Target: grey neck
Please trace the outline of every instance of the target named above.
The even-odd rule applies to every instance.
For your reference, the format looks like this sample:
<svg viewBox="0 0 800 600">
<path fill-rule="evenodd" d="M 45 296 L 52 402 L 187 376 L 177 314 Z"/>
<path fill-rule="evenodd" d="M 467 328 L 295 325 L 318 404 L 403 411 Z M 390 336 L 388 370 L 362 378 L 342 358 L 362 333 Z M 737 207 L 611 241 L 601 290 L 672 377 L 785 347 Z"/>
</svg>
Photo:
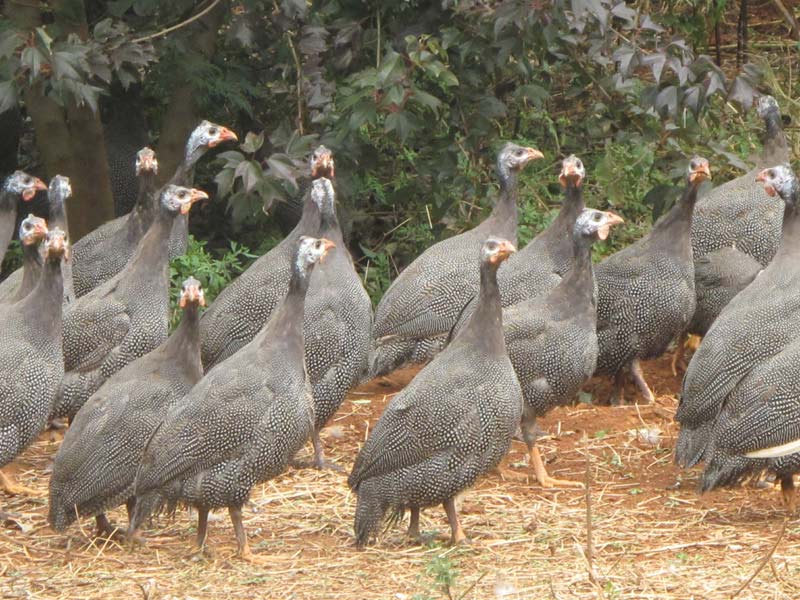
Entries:
<svg viewBox="0 0 800 600">
<path fill-rule="evenodd" d="M 506 353 L 502 324 L 502 309 L 500 293 L 497 281 L 497 271 L 499 264 L 495 265 L 488 261 L 484 261 L 481 265 L 480 276 L 480 288 L 477 306 L 464 328 L 454 339 L 454 343 L 473 345 L 487 354 L 502 354 Z"/>
</svg>

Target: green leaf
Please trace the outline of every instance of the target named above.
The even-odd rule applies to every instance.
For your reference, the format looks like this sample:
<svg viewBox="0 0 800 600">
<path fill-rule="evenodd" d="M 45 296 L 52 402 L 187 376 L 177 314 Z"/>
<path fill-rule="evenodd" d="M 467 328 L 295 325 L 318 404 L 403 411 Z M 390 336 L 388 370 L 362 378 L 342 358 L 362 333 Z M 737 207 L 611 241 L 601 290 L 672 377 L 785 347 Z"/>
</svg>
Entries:
<svg viewBox="0 0 800 600">
<path fill-rule="evenodd" d="M 24 38 L 17 32 L 13 30 L 9 30 L 0 32 L 0 58 L 6 59 L 15 54 L 19 47 L 24 44 Z"/>
<path fill-rule="evenodd" d="M 0 82 L 0 114 L 16 106 L 17 104 L 17 95 L 16 86 L 12 80 Z"/>
<path fill-rule="evenodd" d="M 245 192 L 250 192 L 260 182 L 263 177 L 262 169 L 259 163 L 251 160 L 247 160 L 241 162 L 236 168 L 235 173 L 236 177 L 241 177 Z"/>
<path fill-rule="evenodd" d="M 294 183 L 296 178 L 293 167 L 291 163 L 274 155 L 267 158 L 267 163 L 273 172 L 272 175 L 277 177 L 280 179 L 284 179 Z"/>
<path fill-rule="evenodd" d="M 428 93 L 418 89 L 414 89 L 410 99 L 415 102 L 436 112 L 438 111 L 442 104 L 440 100 L 434 96 Z"/>
<path fill-rule="evenodd" d="M 405 74 L 404 62 L 400 54 L 391 50 L 384 59 L 377 73 L 377 78 L 380 83 L 385 84 L 393 83 L 402 78 Z"/>
<path fill-rule="evenodd" d="M 264 133 L 263 132 L 256 134 L 252 132 L 248 132 L 245 137 L 245 141 L 239 146 L 245 153 L 252 154 L 258 151 L 262 147 L 264 140 Z"/>
<path fill-rule="evenodd" d="M 27 46 L 24 49 L 21 55 L 21 62 L 22 66 L 27 67 L 30 71 L 32 79 L 36 78 L 40 72 L 42 64 L 46 62 L 46 58 L 43 54 L 37 47 Z"/>
<path fill-rule="evenodd" d="M 418 128 L 411 114 L 404 112 L 399 112 L 395 113 L 392 113 L 387 116 L 384 125 L 385 132 L 395 131 L 400 139 L 401 142 L 405 142 L 410 134 Z"/>
</svg>

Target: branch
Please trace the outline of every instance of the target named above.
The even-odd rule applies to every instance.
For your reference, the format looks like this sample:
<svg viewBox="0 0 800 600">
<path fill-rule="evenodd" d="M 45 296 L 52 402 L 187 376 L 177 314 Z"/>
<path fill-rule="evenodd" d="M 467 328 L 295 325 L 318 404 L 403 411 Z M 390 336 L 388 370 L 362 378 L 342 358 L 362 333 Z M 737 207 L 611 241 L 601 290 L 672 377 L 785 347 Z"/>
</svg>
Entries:
<svg viewBox="0 0 800 600">
<path fill-rule="evenodd" d="M 770 560 L 784 536 L 788 519 L 784 518 L 782 526 L 777 538 L 771 549 L 766 554 L 757 568 L 747 580 L 739 588 L 731 597 L 731 600 L 740 594 L 743 590 L 747 588 L 752 581 Z"/>
<path fill-rule="evenodd" d="M 136 44 L 163 36 L 188 25 L 201 18 L 217 6 L 221 0 L 212 0 L 212 2 L 204 9 L 195 15 L 173 26 L 167 28 L 155 33 L 151 34 L 132 40 L 132 43 Z"/>
<path fill-rule="evenodd" d="M 773 3 L 783 16 L 791 31 L 792 37 L 796 40 L 800 41 L 800 30 L 797 21 L 789 11 L 781 0 L 772 0 Z"/>
</svg>

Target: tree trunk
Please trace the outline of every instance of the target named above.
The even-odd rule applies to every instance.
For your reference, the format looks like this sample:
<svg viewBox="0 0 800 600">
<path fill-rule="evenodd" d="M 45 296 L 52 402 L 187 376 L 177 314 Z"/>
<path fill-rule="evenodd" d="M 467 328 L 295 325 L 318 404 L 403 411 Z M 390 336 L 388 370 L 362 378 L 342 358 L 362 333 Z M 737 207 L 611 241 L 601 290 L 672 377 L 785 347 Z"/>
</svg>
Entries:
<svg viewBox="0 0 800 600">
<path fill-rule="evenodd" d="M 163 118 L 157 151 L 159 166 L 159 178 L 163 183 L 171 177 L 183 159 L 185 144 L 189 134 L 200 121 L 194 90 L 189 82 L 176 73 L 177 81 L 166 112 Z M 218 32 L 222 24 L 226 9 L 226 3 L 222 2 L 214 9 L 187 28 L 186 35 L 191 36 L 191 48 L 199 53 L 207 60 L 211 58 L 215 51 Z"/>
<path fill-rule="evenodd" d="M 70 233 L 73 242 L 114 216 L 114 208 L 103 136 L 103 129 L 98 115 L 85 106 L 79 106 L 71 99 L 64 108 L 45 95 L 42 85 L 35 85 L 24 89 L 23 96 L 26 110 L 32 121 L 36 135 L 36 140 L 48 177 L 60 174 L 70 177 L 73 189 L 73 196 L 67 204 Z M 51 3 L 56 20 L 64 31 L 75 33 L 85 39 L 89 34 L 82 0 L 58 0 Z M 31 29 L 41 22 L 40 8 L 24 4 L 24 11 L 15 5 L 13 9 L 8 3 L 6 7 L 6 15 L 21 29 Z"/>
</svg>

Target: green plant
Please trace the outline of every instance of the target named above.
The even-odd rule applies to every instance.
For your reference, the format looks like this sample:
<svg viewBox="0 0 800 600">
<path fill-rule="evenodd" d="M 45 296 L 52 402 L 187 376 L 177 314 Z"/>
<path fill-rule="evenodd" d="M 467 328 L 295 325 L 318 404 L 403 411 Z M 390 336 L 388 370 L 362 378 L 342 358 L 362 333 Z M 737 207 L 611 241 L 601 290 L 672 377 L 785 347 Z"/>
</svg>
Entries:
<svg viewBox="0 0 800 600">
<path fill-rule="evenodd" d="M 207 242 L 197 240 L 190 235 L 187 251 L 184 255 L 174 258 L 170 264 L 170 275 L 171 289 L 170 296 L 171 318 L 171 328 L 175 327 L 180 321 L 180 310 L 178 306 L 178 295 L 183 281 L 191 275 L 202 283 L 206 304 L 210 304 L 223 289 L 257 257 L 247 248 L 235 242 L 230 242 L 230 249 L 225 251 L 210 251 L 206 249 Z"/>
<path fill-rule="evenodd" d="M 22 248 L 18 240 L 14 240 L 9 245 L 2 263 L 2 269 L 0 269 L 0 273 L 9 274 L 22 266 Z"/>
</svg>

